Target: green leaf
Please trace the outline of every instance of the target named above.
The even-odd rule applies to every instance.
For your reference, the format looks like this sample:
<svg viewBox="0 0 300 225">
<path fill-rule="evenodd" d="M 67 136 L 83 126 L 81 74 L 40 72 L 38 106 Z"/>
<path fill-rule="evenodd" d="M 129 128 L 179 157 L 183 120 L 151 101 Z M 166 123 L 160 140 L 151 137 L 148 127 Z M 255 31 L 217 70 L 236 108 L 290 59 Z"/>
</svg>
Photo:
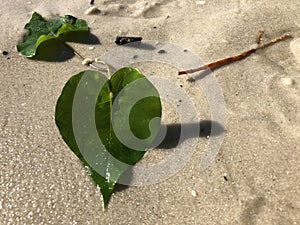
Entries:
<svg viewBox="0 0 300 225">
<path fill-rule="evenodd" d="M 56 123 L 64 140 L 88 170 L 93 180 L 99 187 L 104 199 L 104 206 L 106 207 L 116 184 L 119 178 L 131 165 L 135 165 L 143 156 L 146 150 L 150 147 L 160 128 L 161 104 L 158 92 L 152 84 L 137 70 L 129 67 L 118 70 L 109 81 L 105 75 L 95 71 L 84 71 L 70 78 L 66 84 L 57 102 L 55 116 Z"/>
<path fill-rule="evenodd" d="M 27 57 L 31 57 L 35 56 L 38 48 L 41 44 L 52 39 L 58 39 L 62 41 L 61 37 L 71 32 L 88 31 L 89 29 L 85 21 L 74 17 L 70 15 L 63 16 L 56 20 L 52 21 L 48 21 L 43 18 L 39 13 L 34 12 L 30 21 L 23 27 L 29 31 L 29 35 L 25 38 L 23 42 L 17 45 L 17 50 L 23 55 Z"/>
</svg>

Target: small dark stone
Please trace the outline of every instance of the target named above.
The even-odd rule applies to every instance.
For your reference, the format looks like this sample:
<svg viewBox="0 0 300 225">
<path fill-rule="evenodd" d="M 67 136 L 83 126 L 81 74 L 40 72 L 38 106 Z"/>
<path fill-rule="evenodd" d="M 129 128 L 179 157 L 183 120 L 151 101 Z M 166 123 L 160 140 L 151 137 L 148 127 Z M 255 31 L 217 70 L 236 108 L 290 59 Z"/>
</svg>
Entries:
<svg viewBox="0 0 300 225">
<path fill-rule="evenodd" d="M 189 50 L 185 49 L 184 48 L 184 52 L 187 52 Z"/>
<path fill-rule="evenodd" d="M 134 42 L 142 41 L 142 37 L 129 37 L 121 36 L 117 36 L 115 42 L 118 45 L 122 45 Z"/>
<path fill-rule="evenodd" d="M 179 100 L 179 102 L 182 102 L 182 100 Z"/>
<path fill-rule="evenodd" d="M 1 53 L 5 56 L 8 55 L 8 51 L 4 51 Z"/>
<path fill-rule="evenodd" d="M 160 54 L 165 54 L 166 52 L 166 51 L 162 49 L 157 52 Z"/>
<path fill-rule="evenodd" d="M 138 57 L 138 55 L 133 55 L 133 59 L 137 59 Z"/>
<path fill-rule="evenodd" d="M 181 85 L 180 83 L 180 87 L 183 87 L 182 83 Z"/>
<path fill-rule="evenodd" d="M 225 176 L 223 176 L 224 180 L 227 181 L 228 181 L 228 178 Z"/>
<path fill-rule="evenodd" d="M 155 26 L 152 28 L 156 29 L 158 27 Z"/>
<path fill-rule="evenodd" d="M 94 0 L 91 0 L 90 4 L 93 5 L 94 4 Z"/>
</svg>

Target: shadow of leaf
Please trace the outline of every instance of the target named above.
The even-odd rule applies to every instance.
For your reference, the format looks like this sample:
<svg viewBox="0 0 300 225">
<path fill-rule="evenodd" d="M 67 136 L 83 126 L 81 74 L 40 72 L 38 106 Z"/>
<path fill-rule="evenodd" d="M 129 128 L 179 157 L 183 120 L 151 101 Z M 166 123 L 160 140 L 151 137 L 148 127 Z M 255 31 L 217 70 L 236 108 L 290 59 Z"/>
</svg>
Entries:
<svg viewBox="0 0 300 225">
<path fill-rule="evenodd" d="M 68 42 L 72 42 L 85 44 L 92 45 L 100 44 L 100 41 L 97 36 L 96 36 L 89 32 L 83 32 L 85 31 L 80 32 L 76 31 L 78 32 L 71 32 L 64 35 L 60 37 L 63 41 Z"/>
<path fill-rule="evenodd" d="M 162 141 L 156 148 L 169 149 L 174 148 L 181 143 L 179 143 L 181 136 L 181 129 L 185 128 L 184 129 L 186 132 L 185 136 L 184 134 L 185 139 L 190 138 L 198 137 L 217 136 L 222 134 L 225 130 L 223 126 L 217 122 L 208 120 L 204 120 L 199 122 L 199 124 L 195 124 L 191 123 L 187 124 L 170 124 L 166 125 L 167 130 L 164 138 Z M 194 130 L 196 126 L 197 128 L 200 124 L 200 130 L 198 136 L 193 135 L 195 134 Z M 212 128 L 212 126 L 214 127 L 213 132 L 214 133 L 211 132 Z"/>
</svg>

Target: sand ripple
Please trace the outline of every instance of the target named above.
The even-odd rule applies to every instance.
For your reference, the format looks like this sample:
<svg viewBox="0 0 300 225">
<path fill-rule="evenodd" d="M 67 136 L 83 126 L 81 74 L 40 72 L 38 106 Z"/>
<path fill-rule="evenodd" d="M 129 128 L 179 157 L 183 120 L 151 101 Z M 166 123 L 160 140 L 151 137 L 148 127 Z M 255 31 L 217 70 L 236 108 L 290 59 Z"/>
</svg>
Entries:
<svg viewBox="0 0 300 225">
<path fill-rule="evenodd" d="M 146 17 L 148 18 L 157 17 L 158 15 L 160 4 L 161 4 L 165 1 L 149 0 L 144 0 L 142 1 L 132 1 L 132 3 L 125 3 L 127 4 L 119 3 L 111 3 L 109 2 L 103 6 L 103 13 L 112 16 L 126 17 L 124 16 L 133 17 Z"/>
</svg>

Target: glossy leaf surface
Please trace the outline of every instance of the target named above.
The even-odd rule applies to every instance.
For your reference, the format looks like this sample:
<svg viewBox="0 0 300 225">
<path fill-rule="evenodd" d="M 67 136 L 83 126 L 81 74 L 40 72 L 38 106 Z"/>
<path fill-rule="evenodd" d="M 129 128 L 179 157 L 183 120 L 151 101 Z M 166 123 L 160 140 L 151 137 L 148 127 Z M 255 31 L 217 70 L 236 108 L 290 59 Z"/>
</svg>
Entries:
<svg viewBox="0 0 300 225">
<path fill-rule="evenodd" d="M 130 167 L 138 162 L 143 156 L 146 150 L 150 147 L 160 128 L 161 104 L 158 92 L 152 84 L 137 69 L 129 68 L 123 68 L 113 74 L 110 80 L 101 73 L 94 71 L 84 71 L 70 78 L 66 84 L 57 102 L 55 117 L 56 123 L 63 138 L 66 143 L 82 162 L 88 170 L 94 182 L 98 185 L 103 196 L 105 207 L 107 205 L 116 183 L 121 175 Z"/>
<path fill-rule="evenodd" d="M 61 38 L 62 36 L 72 32 L 77 32 L 88 31 L 89 29 L 85 21 L 74 17 L 70 15 L 66 15 L 58 18 L 57 20 L 49 21 L 45 20 L 39 13 L 34 12 L 30 21 L 26 24 L 24 28 L 30 32 L 23 42 L 17 45 L 17 50 L 24 56 L 28 57 L 32 57 L 36 55 L 38 47 L 43 43 L 47 41 L 50 41 L 54 39 L 64 42 Z"/>
</svg>

